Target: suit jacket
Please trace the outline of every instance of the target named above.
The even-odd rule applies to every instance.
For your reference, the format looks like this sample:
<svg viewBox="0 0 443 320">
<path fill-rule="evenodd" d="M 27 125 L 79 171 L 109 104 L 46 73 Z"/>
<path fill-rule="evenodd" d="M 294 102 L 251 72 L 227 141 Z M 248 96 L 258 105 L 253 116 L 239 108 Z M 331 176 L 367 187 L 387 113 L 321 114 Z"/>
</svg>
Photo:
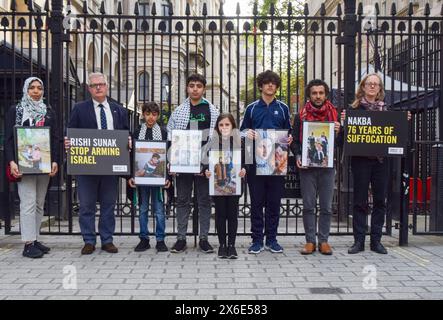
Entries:
<svg viewBox="0 0 443 320">
<path fill-rule="evenodd" d="M 313 162 L 317 164 L 322 164 L 322 163 L 324 159 L 324 155 L 322 151 L 319 151 L 315 150 L 313 154 L 314 155 L 313 158 Z"/>
<path fill-rule="evenodd" d="M 76 103 L 71 113 L 70 119 L 68 124 L 68 128 L 98 129 L 96 116 L 92 99 L 90 99 L 82 102 Z M 114 130 L 129 130 L 128 118 L 128 114 L 126 109 L 114 102 L 108 100 L 109 105 L 112 113 L 114 126 Z"/>
</svg>

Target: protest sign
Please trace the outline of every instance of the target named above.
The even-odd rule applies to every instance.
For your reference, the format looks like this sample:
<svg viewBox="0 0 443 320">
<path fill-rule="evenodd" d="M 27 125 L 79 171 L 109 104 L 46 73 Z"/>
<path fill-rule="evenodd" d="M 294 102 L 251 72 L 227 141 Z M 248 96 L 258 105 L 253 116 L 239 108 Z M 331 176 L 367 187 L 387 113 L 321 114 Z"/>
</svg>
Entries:
<svg viewBox="0 0 443 320">
<path fill-rule="evenodd" d="M 348 110 L 346 114 L 345 125 L 345 134 L 344 151 L 346 156 L 371 156 L 378 157 L 405 156 L 408 138 L 408 127 L 407 112 L 391 111 L 376 111 Z"/>
<path fill-rule="evenodd" d="M 71 175 L 130 175 L 130 163 L 128 145 L 128 140 L 129 132 L 126 130 L 109 130 L 83 129 L 67 128 L 67 134 L 71 145 L 68 151 L 67 164 L 67 172 Z"/>
</svg>

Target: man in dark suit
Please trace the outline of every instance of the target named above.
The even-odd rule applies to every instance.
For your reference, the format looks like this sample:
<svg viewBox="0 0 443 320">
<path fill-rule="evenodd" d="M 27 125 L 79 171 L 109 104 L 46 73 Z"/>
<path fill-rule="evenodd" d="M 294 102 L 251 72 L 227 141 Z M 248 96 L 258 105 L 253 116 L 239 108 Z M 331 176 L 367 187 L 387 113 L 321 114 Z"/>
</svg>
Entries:
<svg viewBox="0 0 443 320">
<path fill-rule="evenodd" d="M 79 222 L 81 231 L 85 244 L 81 252 L 83 254 L 92 254 L 95 249 L 96 241 L 95 221 L 96 207 L 96 203 L 100 202 L 100 215 L 98 227 L 103 251 L 116 254 L 118 250 L 113 243 L 113 236 L 115 229 L 115 219 L 114 210 L 117 198 L 118 188 L 118 176 L 90 176 L 80 175 L 76 177 L 78 184 L 78 193 L 80 205 L 79 216 Z M 129 130 L 127 111 L 122 106 L 107 100 L 108 88 L 108 84 L 105 76 L 100 73 L 93 73 L 89 75 L 88 89 L 91 96 L 90 100 L 77 103 L 71 113 L 68 128 L 76 128 L 110 130 Z M 65 138 L 65 146 L 69 149 L 69 140 Z"/>
<path fill-rule="evenodd" d="M 323 151 L 322 152 L 322 147 L 320 143 L 321 142 L 316 142 L 316 148 L 313 155 L 313 163 L 318 165 L 321 166 L 325 157 Z"/>
</svg>

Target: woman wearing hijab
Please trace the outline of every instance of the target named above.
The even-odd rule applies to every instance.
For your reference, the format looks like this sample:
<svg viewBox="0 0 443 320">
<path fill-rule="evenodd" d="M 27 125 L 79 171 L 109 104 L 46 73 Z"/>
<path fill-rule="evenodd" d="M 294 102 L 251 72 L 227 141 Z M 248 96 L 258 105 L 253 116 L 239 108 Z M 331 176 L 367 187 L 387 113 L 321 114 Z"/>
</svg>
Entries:
<svg viewBox="0 0 443 320">
<path fill-rule="evenodd" d="M 22 240 L 25 244 L 23 254 L 23 256 L 31 258 L 41 258 L 43 254 L 48 253 L 51 249 L 36 240 L 40 233 L 41 221 L 43 217 L 44 209 L 44 204 L 50 177 L 55 176 L 58 170 L 57 160 L 58 161 L 57 145 L 58 139 L 56 125 L 57 123 L 54 112 L 51 107 L 46 105 L 43 101 L 44 89 L 43 81 L 35 77 L 31 77 L 25 80 L 23 88 L 23 96 L 20 102 L 16 105 L 11 107 L 7 115 L 5 138 L 5 144 L 6 162 L 10 168 L 10 174 L 18 180 L 17 185 L 20 201 L 20 225 Z M 23 175 L 19 170 L 15 153 L 14 136 L 14 126 L 39 127 L 43 126 L 50 127 L 51 135 L 51 156 L 52 160 L 51 171 L 50 175 Z"/>
</svg>

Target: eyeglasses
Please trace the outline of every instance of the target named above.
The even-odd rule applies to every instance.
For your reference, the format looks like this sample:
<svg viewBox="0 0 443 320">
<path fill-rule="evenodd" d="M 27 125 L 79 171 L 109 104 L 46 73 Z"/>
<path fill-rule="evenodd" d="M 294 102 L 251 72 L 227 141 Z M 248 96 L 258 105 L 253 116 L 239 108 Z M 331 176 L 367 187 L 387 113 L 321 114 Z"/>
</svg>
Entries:
<svg viewBox="0 0 443 320">
<path fill-rule="evenodd" d="M 97 83 L 95 84 L 90 84 L 89 87 L 94 89 L 98 89 L 98 88 L 107 86 L 107 84 L 105 83 Z"/>
<path fill-rule="evenodd" d="M 370 82 L 366 82 L 365 85 L 367 87 L 377 87 L 381 85 L 378 83 Z"/>
</svg>

